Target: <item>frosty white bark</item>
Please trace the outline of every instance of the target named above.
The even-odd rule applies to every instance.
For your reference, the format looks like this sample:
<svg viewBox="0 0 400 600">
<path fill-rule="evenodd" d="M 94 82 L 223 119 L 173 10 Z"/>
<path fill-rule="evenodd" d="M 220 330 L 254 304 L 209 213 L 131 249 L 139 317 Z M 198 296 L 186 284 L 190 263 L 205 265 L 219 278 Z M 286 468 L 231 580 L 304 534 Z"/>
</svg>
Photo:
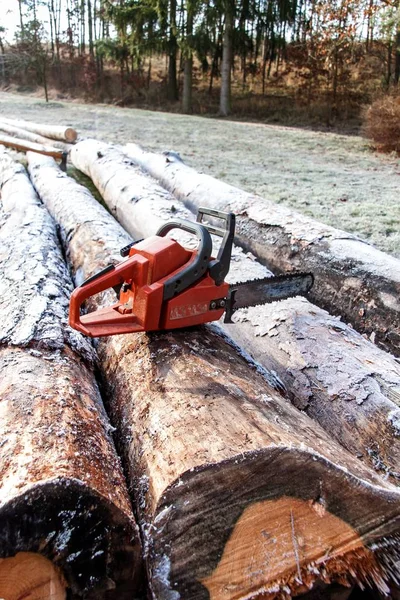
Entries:
<svg viewBox="0 0 400 600">
<path fill-rule="evenodd" d="M 1 117 L 0 121 L 7 124 L 38 134 L 45 137 L 53 139 L 71 143 L 75 142 L 77 138 L 77 132 L 73 128 L 66 126 L 59 126 L 40 124 L 22 120 L 18 120 Z"/>
<path fill-rule="evenodd" d="M 4 122 L 0 119 L 0 131 L 17 138 L 21 140 L 27 140 L 31 142 L 39 144 L 43 146 L 50 146 L 54 148 L 59 149 L 65 152 L 69 151 L 70 145 L 64 142 L 58 141 L 45 137 L 15 126 L 8 124 Z"/>
<path fill-rule="evenodd" d="M 332 441 L 320 427 L 290 405 L 219 336 L 206 327 L 172 332 L 115 336 L 97 341 L 102 371 L 109 390 L 109 403 L 126 462 L 130 485 L 135 490 L 138 514 L 144 540 L 151 588 L 155 597 L 196 600 L 209 597 L 214 599 L 255 598 L 264 593 L 270 598 L 287 597 L 309 590 L 317 580 L 348 582 L 361 581 L 385 589 L 384 578 L 393 576 L 398 551 L 394 537 L 400 527 L 398 504 L 399 491 L 376 475 Z M 57 222 L 74 271 L 86 278 L 113 258 L 128 239 L 111 218 L 99 205 L 96 209 L 87 191 L 58 170 L 53 160 L 29 154 L 30 173 L 39 194 Z M 86 145 L 78 145 L 77 161 L 81 150 L 96 182 L 115 179 L 116 164 L 109 162 L 97 146 L 92 161 Z M 111 299 L 93 297 L 89 309 L 98 308 Z M 143 188 L 138 183 L 135 199 L 150 216 L 140 198 Z M 123 196 L 127 178 L 118 187 Z"/>
<path fill-rule="evenodd" d="M 72 285 L 58 242 L 55 224 L 39 200 L 24 169 L 4 152 L 0 155 L 0 430 L 0 557 L 7 561 L 16 555 L 12 562 L 0 563 L 0 597 L 9 597 L 10 586 L 16 586 L 12 573 L 24 571 L 25 596 L 37 593 L 38 578 L 44 582 L 54 580 L 42 555 L 51 561 L 60 573 L 60 595 L 66 584 L 76 598 L 131 598 L 137 584 L 136 578 L 140 565 L 139 539 L 119 461 L 109 434 L 110 427 L 90 365 L 95 355 L 89 343 L 66 325 L 68 298 Z"/>
<path fill-rule="evenodd" d="M 126 149 L 130 157 L 191 209 L 206 206 L 221 210 L 231 210 L 237 214 L 237 241 L 245 248 L 251 251 L 270 268 L 277 272 L 300 270 L 312 270 L 317 280 L 310 296 L 319 305 L 335 315 L 340 315 L 362 333 L 374 334 L 377 343 L 396 355 L 400 356 L 400 261 L 378 250 L 352 235 L 322 224 L 282 206 L 243 191 L 207 175 L 198 173 L 173 156 L 163 156 L 144 151 L 136 144 L 127 144 Z"/>
<path fill-rule="evenodd" d="M 391 476 L 394 482 L 400 482 L 400 366 L 393 357 L 362 337 L 350 327 L 303 299 L 298 298 L 240 312 L 235 318 L 235 325 L 221 325 L 231 337 L 269 371 L 277 373 L 286 388 L 288 396 L 295 406 L 305 411 L 341 443 L 348 450 L 374 468 Z M 105 144 L 87 140 L 74 147 L 71 158 L 76 166 L 92 176 L 106 202 L 133 237 L 140 238 L 155 234 L 158 228 L 167 220 L 175 217 L 193 219 L 193 215 L 178 201 L 137 168 L 129 164 L 129 160 L 117 149 Z M 227 282 L 232 283 L 268 276 L 269 272 L 250 255 L 246 256 L 240 248 L 235 247 Z"/>
</svg>

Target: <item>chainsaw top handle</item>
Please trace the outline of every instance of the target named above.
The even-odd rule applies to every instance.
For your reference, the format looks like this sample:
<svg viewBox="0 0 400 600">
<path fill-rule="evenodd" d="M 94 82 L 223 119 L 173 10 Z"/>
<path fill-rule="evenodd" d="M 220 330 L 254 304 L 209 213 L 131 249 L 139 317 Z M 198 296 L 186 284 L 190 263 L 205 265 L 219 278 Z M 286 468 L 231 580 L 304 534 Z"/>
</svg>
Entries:
<svg viewBox="0 0 400 600">
<path fill-rule="evenodd" d="M 197 223 L 181 219 L 168 222 L 159 229 L 156 235 L 163 237 L 170 231 L 177 228 L 197 236 L 199 243 L 197 252 L 189 263 L 177 273 L 164 282 L 164 292 L 163 299 L 167 301 L 194 283 L 208 270 L 217 285 L 221 285 L 224 281 L 225 277 L 229 270 L 235 226 L 235 217 L 233 213 L 222 213 L 218 211 L 200 208 L 197 217 Z M 225 220 L 225 229 L 218 228 L 202 223 L 203 215 L 207 215 Z M 216 235 L 223 238 L 217 259 L 212 259 L 212 243 L 211 234 Z"/>
</svg>

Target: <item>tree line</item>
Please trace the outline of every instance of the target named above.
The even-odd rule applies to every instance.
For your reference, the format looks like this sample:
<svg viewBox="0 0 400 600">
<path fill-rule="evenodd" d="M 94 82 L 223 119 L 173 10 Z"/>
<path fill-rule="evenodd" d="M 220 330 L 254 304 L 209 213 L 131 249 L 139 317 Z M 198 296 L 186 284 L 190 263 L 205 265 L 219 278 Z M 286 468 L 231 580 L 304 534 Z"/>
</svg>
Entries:
<svg viewBox="0 0 400 600">
<path fill-rule="evenodd" d="M 257 78 L 261 95 L 268 92 L 269 82 L 280 73 L 292 71 L 306 100 L 322 89 L 328 93 L 333 107 L 347 89 L 356 67 L 369 57 L 379 64 L 381 84 L 388 87 L 397 85 L 400 77 L 400 0 L 238 0 L 18 0 L 20 22 L 14 43 L 6 46 L 4 26 L 0 28 L 0 52 L 3 58 L 1 65 L 3 77 L 17 65 L 25 64 L 36 72 L 37 80 L 43 83 L 47 96 L 47 73 L 50 68 L 61 76 L 62 62 L 85 61 L 87 76 L 94 87 L 101 81 L 110 65 L 118 72 L 122 96 L 131 87 L 148 87 L 153 77 L 155 60 L 161 57 L 165 60 L 165 97 L 172 102 L 180 101 L 184 112 L 191 112 L 193 104 L 194 72 L 200 73 L 210 94 L 215 86 L 219 88 L 219 113 L 224 116 L 231 113 L 232 76 L 243 91 Z"/>
</svg>

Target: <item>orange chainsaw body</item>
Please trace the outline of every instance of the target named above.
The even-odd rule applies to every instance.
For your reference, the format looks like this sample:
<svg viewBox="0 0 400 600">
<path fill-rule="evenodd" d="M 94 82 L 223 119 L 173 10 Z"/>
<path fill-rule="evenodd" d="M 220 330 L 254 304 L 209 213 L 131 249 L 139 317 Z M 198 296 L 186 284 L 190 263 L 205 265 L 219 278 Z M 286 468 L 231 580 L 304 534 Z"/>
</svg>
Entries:
<svg viewBox="0 0 400 600">
<path fill-rule="evenodd" d="M 179 273 L 196 260 L 199 249 L 193 251 L 185 248 L 173 239 L 156 235 L 138 243 L 130 248 L 128 258 L 118 265 L 108 267 L 76 288 L 71 297 L 69 322 L 72 327 L 91 337 L 99 337 L 132 332 L 151 331 L 180 328 L 217 320 L 222 316 L 229 287 L 224 281 L 218 286 L 206 268 L 193 283 L 169 299 L 165 298 L 165 284 L 178 276 L 175 288 L 179 290 Z M 111 306 L 80 316 L 80 308 L 85 300 L 111 287 L 120 288 L 119 301 Z M 207 264 L 215 259 L 208 255 Z"/>
</svg>

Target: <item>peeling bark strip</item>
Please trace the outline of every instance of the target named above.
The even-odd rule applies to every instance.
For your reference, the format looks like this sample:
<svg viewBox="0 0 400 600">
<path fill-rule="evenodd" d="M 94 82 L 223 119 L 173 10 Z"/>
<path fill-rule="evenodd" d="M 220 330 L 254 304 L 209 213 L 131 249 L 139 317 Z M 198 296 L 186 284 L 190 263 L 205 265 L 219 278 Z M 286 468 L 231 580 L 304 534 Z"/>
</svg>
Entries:
<svg viewBox="0 0 400 600">
<path fill-rule="evenodd" d="M 386 590 L 386 581 L 399 579 L 397 536 L 400 532 L 400 490 L 383 480 L 336 444 L 321 428 L 287 402 L 263 380 L 233 348 L 208 327 L 163 333 L 123 335 L 98 340 L 99 360 L 109 392 L 110 407 L 126 462 L 130 485 L 134 489 L 153 596 L 158 599 L 197 600 L 211 598 L 256 598 L 262 593 L 269 598 L 288 598 L 312 587 L 317 581 L 346 583 L 360 582 Z M 114 237 L 115 221 L 99 205 L 95 212 L 87 191 L 59 171 L 52 160 L 29 154 L 30 174 L 42 199 L 59 224 L 62 238 L 71 257 L 73 270 L 86 278 L 103 266 L 121 247 L 121 234 Z M 99 233 L 106 220 L 111 225 L 104 240 Z M 90 308 L 102 307 L 102 300 L 94 296 Z M 99 172 L 105 172 L 105 161 L 99 161 Z M 314 544 L 317 529 L 319 545 Z"/>
<path fill-rule="evenodd" d="M 78 133 L 73 128 L 65 126 L 59 126 L 39 124 L 22 120 L 17 120 L 1 117 L 0 122 L 32 132 L 45 137 L 66 142 L 72 143 L 76 141 Z"/>
<path fill-rule="evenodd" d="M 251 251 L 270 268 L 278 272 L 309 270 L 315 274 L 316 281 L 310 296 L 316 303 L 333 314 L 340 315 L 362 333 L 374 334 L 377 344 L 400 357 L 400 261 L 380 251 L 353 235 L 322 224 L 296 212 L 197 172 L 172 155 L 163 156 L 144 151 L 136 144 L 127 144 L 126 150 L 132 159 L 193 210 L 203 205 L 220 210 L 231 210 L 237 214 L 237 238 L 240 245 Z"/>
<path fill-rule="evenodd" d="M 234 315 L 235 325 L 222 325 L 225 331 L 269 371 L 276 373 L 284 384 L 290 399 L 297 408 L 304 410 L 353 454 L 400 484 L 400 366 L 394 358 L 365 339 L 351 328 L 304 299 L 297 298 L 239 312 Z M 88 140 L 75 146 L 72 155 L 75 166 L 92 176 L 109 207 L 134 237 L 146 237 L 154 234 L 165 221 L 174 217 L 193 219 L 193 215 L 178 201 L 135 166 L 131 166 L 125 156 L 117 149 L 102 143 Z M 227 279 L 231 283 L 267 276 L 269 272 L 251 256 L 247 256 L 235 246 L 231 263 L 232 267 Z"/>
<path fill-rule="evenodd" d="M 39 200 L 23 168 L 4 152 L 0 156 L 0 517 L 0 597 L 7 598 L 10 587 L 15 584 L 12 573 L 24 569 L 24 584 L 33 593 L 39 575 L 45 583 L 50 575 L 41 554 L 53 563 L 75 598 L 131 598 L 137 586 L 136 578 L 140 567 L 140 544 L 120 464 L 109 433 L 110 429 L 94 376 L 86 364 L 93 359 L 93 351 L 88 341 L 66 326 L 68 297 L 72 286 L 58 243 L 55 224 Z M 31 553 L 31 563 L 40 570 L 24 568 L 25 553 Z"/>
</svg>

